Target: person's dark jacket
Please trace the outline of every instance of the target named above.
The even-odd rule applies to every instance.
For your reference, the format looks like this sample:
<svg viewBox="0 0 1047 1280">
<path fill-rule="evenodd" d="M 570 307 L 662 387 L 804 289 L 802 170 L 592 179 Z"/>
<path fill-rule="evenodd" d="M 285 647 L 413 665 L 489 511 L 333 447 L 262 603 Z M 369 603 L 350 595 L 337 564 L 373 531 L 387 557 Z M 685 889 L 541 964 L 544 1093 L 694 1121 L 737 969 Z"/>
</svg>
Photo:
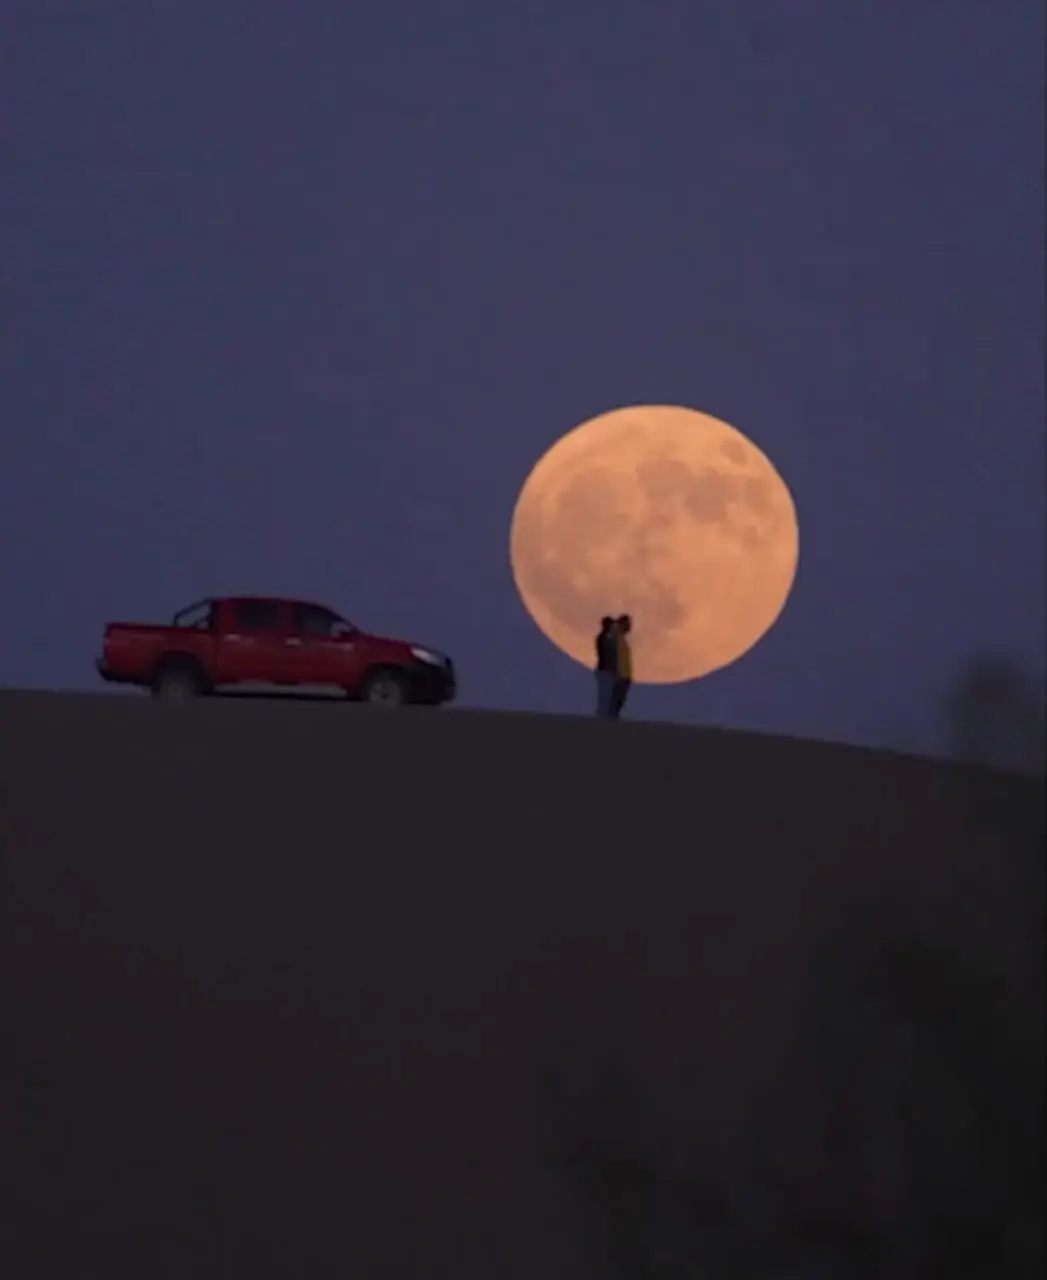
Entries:
<svg viewBox="0 0 1047 1280">
<path fill-rule="evenodd" d="M 606 628 L 598 633 L 595 644 L 596 652 L 596 671 L 616 673 L 618 657 L 616 635 L 612 629 Z"/>
</svg>

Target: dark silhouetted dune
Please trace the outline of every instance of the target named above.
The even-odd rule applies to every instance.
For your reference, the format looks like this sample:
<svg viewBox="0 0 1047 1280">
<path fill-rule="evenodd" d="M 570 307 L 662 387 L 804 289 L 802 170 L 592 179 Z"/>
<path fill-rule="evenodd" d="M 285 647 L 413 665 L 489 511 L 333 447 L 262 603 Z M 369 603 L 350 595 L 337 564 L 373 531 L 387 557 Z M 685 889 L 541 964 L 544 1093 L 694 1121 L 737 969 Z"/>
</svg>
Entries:
<svg viewBox="0 0 1047 1280">
<path fill-rule="evenodd" d="M 1042 782 L 854 748 L 678 727 L 461 711 L 380 712 L 339 704 L 227 701 L 168 707 L 135 697 L 0 693 L 0 788 L 13 1101 L 5 1161 L 13 1169 L 20 1280 L 67 1275 L 133 1277 L 277 1276 L 571 1278 L 640 1274 L 656 1239 L 684 1272 L 763 1248 L 807 1249 L 796 1223 L 849 1222 L 862 1238 L 927 1243 L 930 1219 L 1004 1219 L 1035 1172 L 1042 1058 Z M 899 1119 L 914 1070 L 913 1035 L 938 1036 L 998 1159 L 989 1183 L 955 1171 L 991 1148 L 947 1148 L 966 1111 L 943 1112 L 942 1131 Z"/>
</svg>

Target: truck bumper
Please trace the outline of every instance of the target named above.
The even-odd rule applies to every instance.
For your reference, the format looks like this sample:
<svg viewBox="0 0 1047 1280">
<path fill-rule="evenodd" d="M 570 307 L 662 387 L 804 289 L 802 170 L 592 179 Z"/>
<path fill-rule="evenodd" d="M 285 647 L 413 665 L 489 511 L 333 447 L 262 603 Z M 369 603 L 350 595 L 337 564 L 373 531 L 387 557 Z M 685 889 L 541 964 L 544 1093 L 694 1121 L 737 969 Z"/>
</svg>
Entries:
<svg viewBox="0 0 1047 1280">
<path fill-rule="evenodd" d="M 412 700 L 418 703 L 436 705 L 453 701 L 457 692 L 455 671 L 452 664 L 441 665 L 418 663 L 410 669 Z"/>
<path fill-rule="evenodd" d="M 95 662 L 96 671 L 102 679 L 108 683 L 121 684 L 135 684 L 140 682 L 117 673 L 107 666 L 102 658 L 97 658 Z"/>
</svg>

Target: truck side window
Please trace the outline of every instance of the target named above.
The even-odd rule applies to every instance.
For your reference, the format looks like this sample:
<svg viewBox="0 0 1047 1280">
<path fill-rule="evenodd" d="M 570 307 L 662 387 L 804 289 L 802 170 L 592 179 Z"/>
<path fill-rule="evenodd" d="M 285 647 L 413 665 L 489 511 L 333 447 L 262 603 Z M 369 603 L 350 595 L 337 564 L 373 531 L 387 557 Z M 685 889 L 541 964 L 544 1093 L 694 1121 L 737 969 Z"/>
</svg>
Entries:
<svg viewBox="0 0 1047 1280">
<path fill-rule="evenodd" d="M 293 611 L 293 629 L 296 633 L 320 637 L 330 637 L 335 624 L 339 621 L 338 616 L 330 610 L 321 606 L 306 604 L 295 604 Z"/>
<path fill-rule="evenodd" d="M 280 625 L 280 608 L 278 603 L 262 600 L 242 600 L 235 602 L 234 610 L 235 624 L 237 628 L 246 631 L 268 631 L 277 630 Z"/>
</svg>

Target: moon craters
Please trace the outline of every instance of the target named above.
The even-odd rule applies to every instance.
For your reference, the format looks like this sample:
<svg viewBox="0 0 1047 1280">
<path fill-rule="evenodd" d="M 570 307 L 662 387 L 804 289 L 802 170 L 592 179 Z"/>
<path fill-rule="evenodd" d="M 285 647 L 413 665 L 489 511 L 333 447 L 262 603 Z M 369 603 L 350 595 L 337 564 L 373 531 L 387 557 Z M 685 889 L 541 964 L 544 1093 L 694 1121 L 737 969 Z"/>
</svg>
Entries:
<svg viewBox="0 0 1047 1280">
<path fill-rule="evenodd" d="M 510 532 L 510 559 L 521 598 L 537 624 L 560 648 L 588 666 L 592 661 L 592 638 L 603 613 L 633 613 L 636 678 L 642 681 L 667 682 L 689 679 L 730 663 L 753 646 L 780 613 L 794 578 L 798 549 L 795 512 L 787 487 L 761 451 L 731 426 L 695 411 L 672 406 L 643 406 L 607 413 L 569 432 L 538 461 L 519 495 Z"/>
</svg>

